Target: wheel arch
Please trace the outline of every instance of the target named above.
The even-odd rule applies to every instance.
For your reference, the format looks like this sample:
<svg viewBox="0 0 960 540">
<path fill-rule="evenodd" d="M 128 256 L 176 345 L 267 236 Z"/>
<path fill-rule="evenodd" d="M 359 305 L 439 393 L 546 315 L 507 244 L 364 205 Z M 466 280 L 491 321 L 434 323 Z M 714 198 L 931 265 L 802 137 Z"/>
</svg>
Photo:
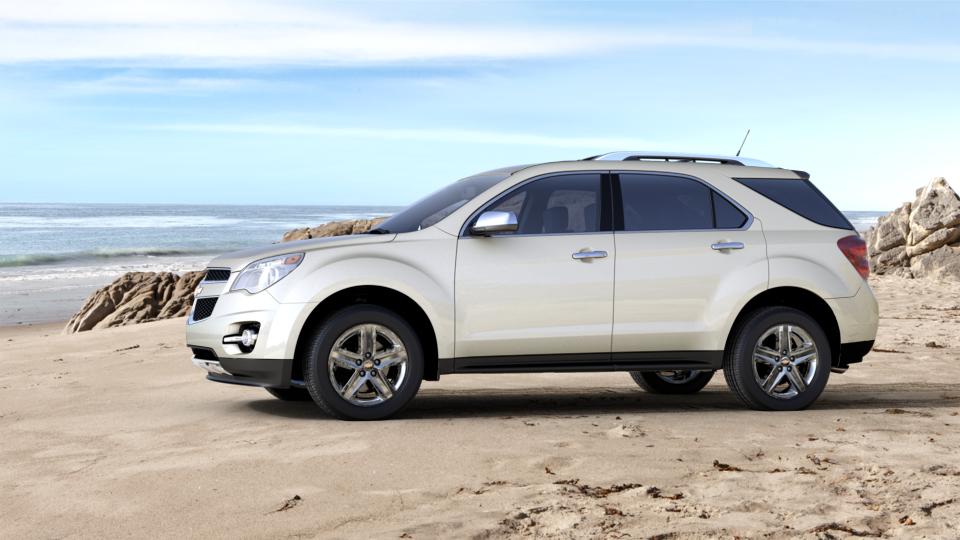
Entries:
<svg viewBox="0 0 960 540">
<path fill-rule="evenodd" d="M 424 380 L 439 380 L 438 343 L 434 326 L 424 309 L 415 301 L 407 295 L 389 287 L 370 285 L 348 287 L 332 294 L 315 306 L 305 321 L 297 337 L 292 372 L 292 379 L 303 380 L 303 361 L 309 342 L 309 333 L 330 316 L 343 308 L 358 304 L 368 304 L 380 306 L 394 311 L 412 325 L 421 342 L 424 354 Z"/>
<path fill-rule="evenodd" d="M 797 309 L 814 318 L 822 327 L 828 338 L 831 352 L 831 365 L 837 367 L 840 363 L 841 335 L 837 318 L 827 302 L 817 294 L 801 287 L 783 286 L 765 290 L 752 298 L 742 307 L 729 331 L 724 348 L 725 354 L 729 353 L 734 337 L 748 315 L 760 308 L 780 306 Z"/>
</svg>

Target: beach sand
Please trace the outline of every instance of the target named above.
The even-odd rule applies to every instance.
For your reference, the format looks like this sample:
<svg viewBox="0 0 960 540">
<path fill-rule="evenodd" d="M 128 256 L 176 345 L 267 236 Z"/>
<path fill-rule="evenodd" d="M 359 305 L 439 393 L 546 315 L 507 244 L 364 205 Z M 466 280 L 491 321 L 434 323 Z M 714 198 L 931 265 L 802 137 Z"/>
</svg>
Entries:
<svg viewBox="0 0 960 540">
<path fill-rule="evenodd" d="M 360 423 L 331 420 L 312 404 L 278 402 L 261 389 L 214 384 L 190 363 L 181 319 L 65 336 L 58 325 L 0 328 L 0 537 L 403 537 L 650 537 L 761 536 L 822 538 L 860 536 L 957 538 L 960 528 L 960 284 L 881 278 L 872 280 L 882 307 L 878 349 L 844 375 L 833 375 L 825 393 L 811 410 L 793 413 L 755 412 L 741 407 L 719 376 L 698 396 L 669 397 L 644 394 L 625 373 L 445 376 L 441 382 L 428 382 L 403 416 L 387 422 Z"/>
</svg>

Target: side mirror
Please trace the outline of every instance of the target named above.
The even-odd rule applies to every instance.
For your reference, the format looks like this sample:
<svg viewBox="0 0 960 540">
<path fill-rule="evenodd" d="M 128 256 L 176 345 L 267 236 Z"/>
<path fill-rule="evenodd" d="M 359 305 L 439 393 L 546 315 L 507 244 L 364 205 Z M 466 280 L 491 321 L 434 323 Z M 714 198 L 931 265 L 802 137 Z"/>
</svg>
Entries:
<svg viewBox="0 0 960 540">
<path fill-rule="evenodd" d="M 518 230 L 518 220 L 516 214 L 512 212 L 494 211 L 486 211 L 479 216 L 474 224 L 470 229 L 471 234 L 476 235 L 489 235 L 493 233 L 504 232 L 514 232 Z"/>
</svg>

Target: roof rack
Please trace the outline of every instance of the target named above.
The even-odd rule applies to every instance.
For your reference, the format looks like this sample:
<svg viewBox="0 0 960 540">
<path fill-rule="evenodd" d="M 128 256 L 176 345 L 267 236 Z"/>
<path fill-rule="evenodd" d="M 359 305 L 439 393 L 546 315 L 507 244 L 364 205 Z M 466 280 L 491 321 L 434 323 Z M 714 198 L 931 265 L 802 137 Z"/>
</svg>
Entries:
<svg viewBox="0 0 960 540">
<path fill-rule="evenodd" d="M 590 157 L 583 160 L 620 161 L 656 161 L 682 163 L 701 163 L 760 167 L 773 167 L 769 163 L 750 158 L 735 156 L 727 156 L 703 154 L 693 154 L 649 151 L 619 151 Z"/>
</svg>

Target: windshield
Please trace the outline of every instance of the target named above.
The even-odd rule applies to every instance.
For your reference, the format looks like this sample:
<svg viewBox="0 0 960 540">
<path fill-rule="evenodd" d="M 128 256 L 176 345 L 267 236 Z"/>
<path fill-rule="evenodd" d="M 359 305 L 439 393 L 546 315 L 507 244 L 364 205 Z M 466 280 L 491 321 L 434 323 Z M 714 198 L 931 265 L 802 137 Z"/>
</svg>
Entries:
<svg viewBox="0 0 960 540">
<path fill-rule="evenodd" d="M 509 176 L 518 169 L 515 168 L 490 171 L 462 179 L 437 191 L 418 201 L 383 222 L 371 232 L 378 233 L 398 233 L 411 232 L 430 227 L 452 213 L 478 195 Z"/>
</svg>

